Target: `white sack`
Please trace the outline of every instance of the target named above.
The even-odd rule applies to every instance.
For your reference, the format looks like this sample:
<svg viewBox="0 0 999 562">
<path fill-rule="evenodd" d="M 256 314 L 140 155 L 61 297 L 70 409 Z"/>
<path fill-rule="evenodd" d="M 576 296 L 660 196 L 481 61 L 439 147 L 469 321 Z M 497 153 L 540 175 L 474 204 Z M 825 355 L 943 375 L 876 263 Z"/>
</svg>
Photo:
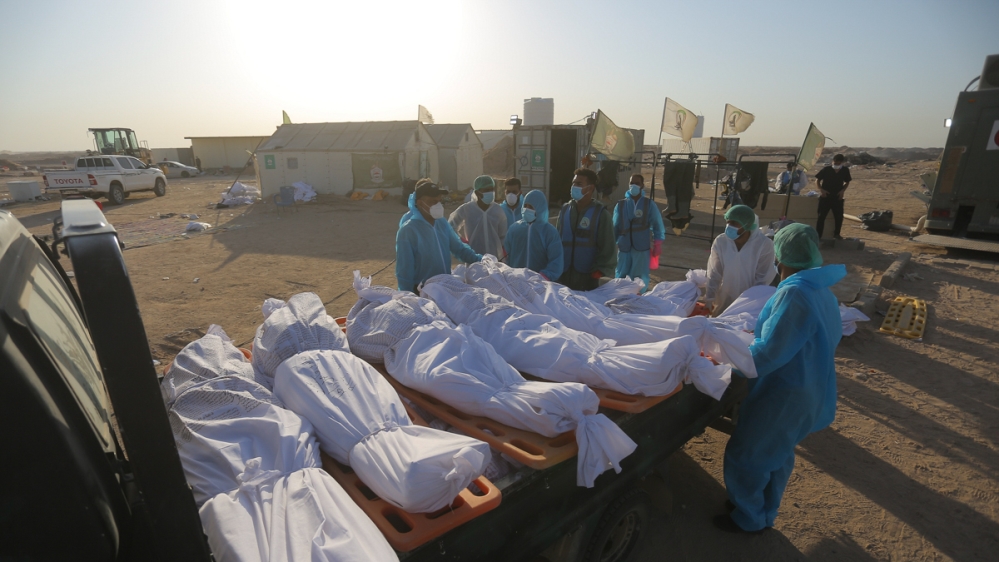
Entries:
<svg viewBox="0 0 999 562">
<path fill-rule="evenodd" d="M 686 280 L 692 282 L 700 289 L 705 289 L 707 284 L 707 269 L 695 269 L 693 270 L 688 270 L 686 276 Z"/>
<path fill-rule="evenodd" d="M 208 380 L 219 377 L 236 376 L 257 382 L 266 386 L 264 377 L 256 375 L 251 364 L 242 353 L 234 346 L 224 331 L 216 325 L 212 325 L 205 336 L 187 345 L 175 358 L 160 384 L 161 393 L 167 407 L 172 406 L 178 396 L 188 389 Z"/>
<path fill-rule="evenodd" d="M 633 279 L 629 277 L 623 278 L 614 278 L 601 285 L 594 289 L 587 291 L 573 291 L 577 294 L 599 304 L 603 304 L 612 299 L 631 296 L 633 295 L 637 296 L 646 283 L 640 278 Z"/>
<path fill-rule="evenodd" d="M 678 282 L 660 282 L 644 294 L 621 297 L 606 301 L 604 304 L 615 314 L 636 314 L 665 315 L 687 317 L 693 310 L 699 295 L 698 288 L 694 283 L 686 281 Z"/>
<path fill-rule="evenodd" d="M 319 449 L 312 434 L 313 429 L 310 423 L 287 409 L 263 386 L 239 376 L 223 376 L 208 380 L 181 393 L 168 413 L 178 451 L 186 476 L 198 505 L 219 494 L 233 491 L 261 470 L 288 474 L 300 469 L 319 466 Z"/>
<path fill-rule="evenodd" d="M 859 309 L 852 307 L 848 307 L 841 304 L 839 306 L 842 324 L 842 332 L 843 336 L 849 336 L 856 332 L 856 323 L 859 321 L 869 321 L 870 319 Z"/>
<path fill-rule="evenodd" d="M 187 225 L 185 229 L 186 232 L 201 232 L 211 228 L 212 226 L 211 224 L 202 222 L 191 221 Z"/>
<path fill-rule="evenodd" d="M 295 295 L 285 303 L 277 299 L 267 299 L 261 307 L 265 317 L 264 323 L 258 327 L 253 345 L 253 367 L 268 379 L 272 379 L 279 364 L 297 353 L 312 350 L 336 350 L 349 352 L 347 341 L 341 329 L 333 317 L 329 316 L 320 298 L 314 293 L 300 293 Z"/>
<path fill-rule="evenodd" d="M 445 275 L 430 278 L 423 286 L 423 292 L 437 302 L 455 321 L 466 325 L 484 340 L 491 342 L 496 352 L 519 371 L 556 382 L 580 382 L 592 387 L 608 389 L 623 393 L 652 396 L 669 394 L 682 382 L 693 382 L 698 389 L 717 399 L 723 394 L 731 379 L 731 368 L 723 365 L 716 366 L 700 355 L 700 347 L 695 339 L 680 333 L 673 339 L 637 345 L 615 346 L 613 341 L 599 339 L 593 335 L 568 328 L 551 316 L 529 313 L 517 308 L 507 301 L 484 290 L 463 284 L 458 279 Z M 694 325 L 682 324 L 687 331 L 696 332 Z M 739 340 L 736 349 L 740 346 L 748 352 L 748 345 Z"/>
<path fill-rule="evenodd" d="M 228 193 L 234 196 L 245 196 L 257 198 L 260 197 L 261 193 L 259 189 L 252 186 L 248 186 L 237 181 L 231 187 L 228 191 Z"/>
<path fill-rule="evenodd" d="M 678 328 L 676 317 L 652 314 L 612 314 L 606 306 L 601 306 L 574 294 L 562 285 L 545 281 L 528 270 L 511 268 L 499 263 L 490 256 L 485 256 L 481 262 L 468 265 L 463 271 L 466 282 L 474 286 L 483 288 L 510 301 L 524 310 L 552 317 L 560 321 L 567 327 L 581 332 L 590 333 L 603 340 L 613 340 L 618 345 L 633 345 L 659 342 L 684 335 Z M 738 358 L 744 354 L 740 347 L 748 347 L 751 340 L 743 346 L 726 333 L 722 339 L 712 340 L 717 331 L 707 330 L 698 340 L 705 343 L 710 342 L 709 348 L 737 346 L 726 350 L 725 357 Z M 688 295 L 690 285 L 678 286 L 680 296 Z M 662 294 L 669 298 L 671 287 L 664 287 Z M 660 298 L 659 294 L 640 298 Z M 748 368 L 744 363 L 739 368 Z"/>
<path fill-rule="evenodd" d="M 577 484 L 590 488 L 601 473 L 611 468 L 620 473 L 620 461 L 635 450 L 636 445 L 619 427 L 597 411 L 600 401 L 592 390 L 581 384 L 556 384 L 527 381 L 496 352 L 491 345 L 479 337 L 467 326 L 456 326 L 446 318 L 437 319 L 436 308 L 428 299 L 416 298 L 410 293 L 394 292 L 400 298 L 381 301 L 382 292 L 373 294 L 374 301 L 365 300 L 363 294 L 370 291 L 370 278 L 361 280 L 356 273 L 355 284 L 361 297 L 348 320 L 348 333 L 355 348 L 365 347 L 366 334 L 399 334 L 399 339 L 382 347 L 387 371 L 402 384 L 436 398 L 462 411 L 496 420 L 507 425 L 553 437 L 575 428 L 579 451 L 577 465 Z M 423 320 L 434 318 L 431 322 L 413 322 L 414 316 Z"/>
<path fill-rule="evenodd" d="M 767 285 L 759 285 L 750 288 L 743 292 L 723 313 L 712 321 L 722 323 L 739 330 L 754 332 L 759 315 L 767 301 L 775 294 L 777 288 Z"/>
<path fill-rule="evenodd" d="M 284 476 L 261 474 L 260 483 L 246 483 L 236 490 L 210 498 L 200 509 L 200 517 L 214 557 L 219 562 L 358 562 L 399 560 L 397 556 L 375 525 L 331 476 L 319 468 L 306 468 Z"/>
<path fill-rule="evenodd" d="M 289 408 L 312 422 L 320 441 L 322 450 L 338 461 L 351 467 L 362 481 L 382 499 L 408 512 L 419 513 L 435 511 L 451 504 L 457 495 L 482 473 L 489 451 L 487 444 L 478 440 L 412 424 L 398 395 L 389 383 L 372 366 L 344 351 L 319 350 L 300 353 L 281 363 L 276 372 L 274 392 Z"/>
</svg>

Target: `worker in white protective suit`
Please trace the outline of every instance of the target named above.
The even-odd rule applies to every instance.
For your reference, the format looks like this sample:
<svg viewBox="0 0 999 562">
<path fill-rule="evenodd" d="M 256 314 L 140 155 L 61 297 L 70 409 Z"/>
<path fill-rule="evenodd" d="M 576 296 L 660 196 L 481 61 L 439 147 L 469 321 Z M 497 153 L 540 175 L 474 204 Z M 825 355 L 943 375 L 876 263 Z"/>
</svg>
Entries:
<svg viewBox="0 0 999 562">
<path fill-rule="evenodd" d="M 727 222 L 725 232 L 717 237 L 713 242 L 707 268 L 707 283 L 704 301 L 716 316 L 722 313 L 743 292 L 753 286 L 770 284 L 776 276 L 774 243 L 759 230 L 755 213 L 750 207 L 743 205 L 734 205 L 724 215 Z"/>
<path fill-rule="evenodd" d="M 491 254 L 499 258 L 505 258 L 503 243 L 508 229 L 507 216 L 503 208 L 495 203 L 496 186 L 494 179 L 486 174 L 475 178 L 473 200 L 463 204 L 450 215 L 449 222 L 460 238 L 479 254 Z"/>
</svg>

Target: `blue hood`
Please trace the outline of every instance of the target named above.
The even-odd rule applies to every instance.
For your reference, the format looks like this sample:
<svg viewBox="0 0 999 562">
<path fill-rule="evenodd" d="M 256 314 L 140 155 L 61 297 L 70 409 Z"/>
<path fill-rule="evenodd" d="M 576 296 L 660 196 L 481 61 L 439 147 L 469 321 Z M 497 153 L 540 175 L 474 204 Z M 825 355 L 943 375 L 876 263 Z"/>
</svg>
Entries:
<svg viewBox="0 0 999 562">
<path fill-rule="evenodd" d="M 538 190 L 532 190 L 523 197 L 522 204 L 531 204 L 536 213 L 536 220 L 540 223 L 547 223 L 549 220 L 549 211 L 547 199 L 542 191 Z"/>
<path fill-rule="evenodd" d="M 827 288 L 834 285 L 846 276 L 847 272 L 844 264 L 834 264 L 810 269 L 802 270 L 781 282 L 777 288 L 787 285 L 792 286 L 802 286 L 814 289 Z"/>
</svg>

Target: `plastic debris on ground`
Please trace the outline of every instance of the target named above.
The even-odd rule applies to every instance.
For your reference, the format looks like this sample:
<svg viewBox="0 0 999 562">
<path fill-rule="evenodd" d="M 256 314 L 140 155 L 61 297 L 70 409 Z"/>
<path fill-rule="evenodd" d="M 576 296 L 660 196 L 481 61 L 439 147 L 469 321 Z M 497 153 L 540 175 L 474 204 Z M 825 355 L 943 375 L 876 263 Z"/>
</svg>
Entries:
<svg viewBox="0 0 999 562">
<path fill-rule="evenodd" d="M 233 184 L 230 189 L 222 193 L 221 204 L 228 206 L 248 205 L 255 203 L 261 196 L 260 190 L 255 187 L 245 185 L 238 181 Z"/>
<path fill-rule="evenodd" d="M 300 181 L 292 184 L 295 189 L 294 196 L 294 200 L 297 202 L 311 202 L 316 199 L 317 195 L 313 187 L 309 184 Z"/>
<path fill-rule="evenodd" d="M 856 323 L 859 322 L 865 322 L 871 320 L 863 312 L 856 308 L 845 306 L 841 304 L 839 306 L 842 324 L 842 336 L 849 336 L 855 333 L 857 328 Z"/>
<path fill-rule="evenodd" d="M 208 223 L 194 221 L 190 221 L 187 225 L 185 229 L 186 232 L 202 232 L 212 227 L 212 225 Z"/>
</svg>

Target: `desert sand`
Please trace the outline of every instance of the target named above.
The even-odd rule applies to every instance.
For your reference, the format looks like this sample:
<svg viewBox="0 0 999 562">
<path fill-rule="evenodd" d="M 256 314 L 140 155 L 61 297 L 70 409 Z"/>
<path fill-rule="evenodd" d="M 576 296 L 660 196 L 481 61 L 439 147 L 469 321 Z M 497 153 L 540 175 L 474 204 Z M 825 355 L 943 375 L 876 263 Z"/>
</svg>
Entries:
<svg viewBox="0 0 999 562">
<path fill-rule="evenodd" d="M 842 234 L 866 241 L 864 251 L 825 250 L 826 263 L 847 263 L 858 290 L 868 283 L 876 283 L 899 251 L 914 253 L 905 278 L 881 296 L 882 311 L 896 294 L 927 299 L 930 322 L 921 342 L 878 333 L 879 314 L 843 340 L 837 352 L 839 403 L 834 425 L 804 440 L 775 528 L 757 536 L 726 535 L 713 529 L 710 520 L 725 500 L 722 469 L 726 435 L 709 428 L 671 458 L 665 484 L 655 498 L 659 508 L 640 560 L 994 560 L 999 547 L 999 315 L 999 278 L 995 256 L 955 255 L 909 242 L 904 234 L 867 232 L 847 221 Z M 318 201 L 280 212 L 268 202 L 230 209 L 210 209 L 233 178 L 201 177 L 171 181 L 165 198 L 146 193 L 132 195 L 123 206 L 104 209 L 126 244 L 125 257 L 139 301 L 153 357 L 164 363 L 214 323 L 222 325 L 238 345 L 248 344 L 261 320 L 260 303 L 267 297 L 287 298 L 300 291 L 317 292 L 333 316 L 344 316 L 356 299 L 350 285 L 353 269 L 372 276 L 377 284 L 394 285 L 394 235 L 404 207 L 397 198 L 386 201 L 351 201 L 341 196 L 321 195 Z M 845 210 L 852 215 L 886 207 L 895 211 L 895 223 L 913 224 L 926 208 L 908 192 L 920 189 L 918 175 L 935 168 L 934 162 L 908 161 L 889 166 L 855 166 Z M 668 235 L 657 279 L 682 279 L 686 267 L 705 267 L 709 240 Z M 57 200 L 8 206 L 35 235 L 48 234 L 60 204 Z M 188 219 L 160 214 L 196 213 L 214 227 L 211 232 L 181 236 Z M 693 209 L 710 213 L 714 190 L 701 188 Z"/>
</svg>

